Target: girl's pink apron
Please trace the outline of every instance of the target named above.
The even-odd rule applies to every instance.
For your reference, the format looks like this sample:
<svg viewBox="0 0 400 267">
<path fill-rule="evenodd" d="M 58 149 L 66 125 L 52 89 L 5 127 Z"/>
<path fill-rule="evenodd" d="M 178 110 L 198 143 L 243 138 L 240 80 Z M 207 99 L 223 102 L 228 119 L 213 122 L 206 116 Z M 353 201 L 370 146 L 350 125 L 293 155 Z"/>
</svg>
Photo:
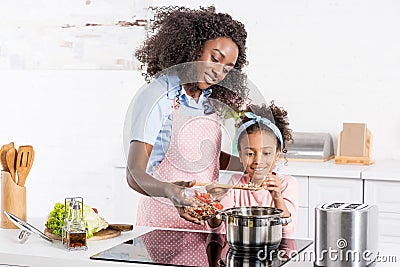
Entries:
<svg viewBox="0 0 400 267">
<path fill-rule="evenodd" d="M 215 114 L 204 116 L 188 116 L 187 107 L 182 106 L 174 109 L 173 113 L 171 137 L 169 147 L 164 158 L 154 171 L 153 175 L 160 180 L 170 182 L 181 180 L 189 181 L 194 180 L 201 182 L 211 182 L 217 180 L 219 175 L 219 158 L 221 146 L 221 130 L 217 115 Z M 176 265 L 180 262 L 195 266 L 208 266 L 207 257 L 204 257 L 206 248 L 205 245 L 206 240 L 193 240 L 186 232 L 181 232 L 178 239 L 169 237 L 147 236 L 144 242 L 151 257 L 159 257 L 164 254 L 168 254 L 169 262 Z M 169 228 L 175 228 L 199 230 L 206 230 L 206 226 L 198 225 L 187 221 L 181 218 L 175 206 L 173 206 L 169 199 L 152 197 L 142 197 L 138 206 L 137 220 L 136 225 Z M 191 251 L 185 251 L 191 247 L 195 247 L 198 254 Z M 168 248 L 164 252 L 163 247 Z"/>
</svg>

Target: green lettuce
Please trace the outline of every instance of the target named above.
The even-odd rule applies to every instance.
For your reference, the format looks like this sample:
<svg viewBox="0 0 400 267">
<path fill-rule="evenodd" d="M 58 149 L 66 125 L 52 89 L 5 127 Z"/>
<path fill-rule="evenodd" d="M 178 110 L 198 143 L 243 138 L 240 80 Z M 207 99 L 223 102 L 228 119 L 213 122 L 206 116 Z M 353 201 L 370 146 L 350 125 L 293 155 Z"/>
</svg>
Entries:
<svg viewBox="0 0 400 267">
<path fill-rule="evenodd" d="M 62 233 L 62 228 L 64 221 L 64 204 L 60 203 L 56 203 L 53 209 L 50 213 L 46 223 L 45 226 L 52 231 L 52 233 L 56 234 L 57 236 L 61 237 Z"/>
<path fill-rule="evenodd" d="M 90 206 L 83 204 L 83 212 L 85 224 L 87 232 L 87 238 L 91 237 L 97 232 L 108 227 L 108 223 L 100 216 L 96 213 L 94 211 Z M 64 221 L 64 204 L 58 202 L 55 204 L 53 209 L 50 213 L 45 226 L 58 236 L 61 237 L 62 233 L 62 228 Z"/>
</svg>

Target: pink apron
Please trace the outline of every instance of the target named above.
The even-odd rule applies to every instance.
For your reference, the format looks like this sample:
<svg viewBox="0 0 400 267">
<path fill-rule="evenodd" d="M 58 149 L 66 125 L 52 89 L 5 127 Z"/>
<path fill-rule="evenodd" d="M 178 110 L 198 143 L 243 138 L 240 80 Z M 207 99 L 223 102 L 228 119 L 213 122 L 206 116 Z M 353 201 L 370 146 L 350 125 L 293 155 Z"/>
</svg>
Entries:
<svg viewBox="0 0 400 267">
<path fill-rule="evenodd" d="M 189 116 L 187 110 L 188 108 L 183 105 L 173 110 L 171 138 L 168 150 L 164 158 L 156 168 L 153 174 L 156 178 L 163 181 L 172 182 L 183 180 L 187 181 L 194 180 L 201 182 L 211 182 L 217 180 L 219 175 L 219 158 L 221 147 L 221 130 L 217 115 L 213 114 L 205 116 Z M 156 197 L 142 197 L 138 206 L 137 220 L 136 225 L 170 228 L 178 228 L 187 229 L 206 230 L 206 226 L 197 225 L 180 218 L 176 207 L 172 205 L 169 199 Z"/>
<path fill-rule="evenodd" d="M 154 171 L 154 176 L 160 180 L 170 182 L 181 180 L 189 181 L 194 179 L 200 182 L 211 182 L 218 179 L 219 173 L 219 158 L 221 146 L 221 128 L 216 114 L 205 116 L 187 116 L 184 105 L 174 109 L 173 114 L 171 139 L 169 147 L 164 158 Z M 206 239 L 200 236 L 194 239 L 188 232 L 182 231 L 174 234 L 174 236 L 160 236 L 155 233 L 149 233 L 143 241 L 150 256 L 155 261 L 168 259 L 168 263 L 178 265 L 184 264 L 190 266 L 208 266 L 208 260 L 205 256 L 206 250 Z M 136 225 L 170 228 L 176 228 L 198 230 L 207 230 L 206 226 L 197 225 L 180 218 L 176 207 L 172 205 L 169 199 L 152 197 L 142 197 L 138 206 L 137 220 Z"/>
</svg>

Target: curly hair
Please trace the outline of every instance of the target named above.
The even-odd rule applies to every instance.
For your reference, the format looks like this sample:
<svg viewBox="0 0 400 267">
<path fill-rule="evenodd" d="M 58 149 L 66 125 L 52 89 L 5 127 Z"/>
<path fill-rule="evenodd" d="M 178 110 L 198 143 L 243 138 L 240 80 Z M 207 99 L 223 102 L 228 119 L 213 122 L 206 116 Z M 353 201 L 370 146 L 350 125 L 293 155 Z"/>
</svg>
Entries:
<svg viewBox="0 0 400 267">
<path fill-rule="evenodd" d="M 253 113 L 258 116 L 268 119 L 275 124 L 282 134 L 283 142 L 282 152 L 285 153 L 287 152 L 286 146 L 289 141 L 293 141 L 292 130 L 289 128 L 288 113 L 286 110 L 281 107 L 276 106 L 272 100 L 271 103 L 267 108 L 266 104 L 262 104 L 261 106 L 255 105 L 250 105 L 245 109 L 245 113 L 249 111 Z M 261 122 L 260 123 L 256 123 L 246 128 L 246 131 L 243 131 L 238 138 L 238 145 L 244 133 L 250 134 L 257 131 L 267 131 L 272 133 L 272 130 L 266 125 Z M 244 113 L 240 115 L 240 120 L 237 126 L 239 126 L 252 119 L 245 116 Z M 280 142 L 276 142 L 278 143 L 277 149 L 280 150 Z"/>
<path fill-rule="evenodd" d="M 154 14 L 154 20 L 151 21 L 149 26 L 150 30 L 149 36 L 135 52 L 136 58 L 143 64 L 141 68 L 146 67 L 144 75 L 147 82 L 154 78 L 157 78 L 163 70 L 184 63 L 196 61 L 201 55 L 206 41 L 224 37 L 230 38 L 237 46 L 239 51 L 237 60 L 234 67 L 235 71 L 231 71 L 221 83 L 210 86 L 212 93 L 210 96 L 212 102 L 218 110 L 218 102 L 221 102 L 236 111 L 244 104 L 248 94 L 247 82 L 247 78 L 245 74 L 241 72 L 242 68 L 247 65 L 246 52 L 246 43 L 247 33 L 244 26 L 241 22 L 234 20 L 229 14 L 221 13 L 216 13 L 213 6 L 205 8 L 195 9 L 191 9 L 184 7 L 167 6 L 169 7 L 163 7 L 153 8 Z M 197 86 L 192 85 L 193 90 L 197 90 Z"/>
</svg>

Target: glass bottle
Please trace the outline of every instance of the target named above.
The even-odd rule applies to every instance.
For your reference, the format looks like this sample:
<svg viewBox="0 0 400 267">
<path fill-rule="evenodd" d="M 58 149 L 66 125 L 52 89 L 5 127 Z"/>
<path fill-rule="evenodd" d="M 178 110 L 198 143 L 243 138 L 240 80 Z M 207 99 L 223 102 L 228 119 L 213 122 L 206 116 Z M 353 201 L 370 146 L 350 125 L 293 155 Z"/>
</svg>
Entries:
<svg viewBox="0 0 400 267">
<path fill-rule="evenodd" d="M 65 247 L 69 250 L 87 250 L 87 237 L 86 239 L 87 232 L 85 227 L 85 223 L 83 215 L 83 207 L 80 206 L 84 203 L 74 200 L 72 204 L 71 213 L 71 219 L 67 221 L 66 230 L 65 243 Z"/>
<path fill-rule="evenodd" d="M 66 236 L 66 235 L 68 224 L 70 224 L 72 219 L 72 208 L 75 202 L 75 198 L 71 198 L 69 202 L 65 201 L 64 212 L 64 219 L 62 229 L 62 243 L 65 247 L 67 246 L 66 241 L 67 241 Z M 68 202 L 68 207 L 67 205 Z"/>
</svg>

